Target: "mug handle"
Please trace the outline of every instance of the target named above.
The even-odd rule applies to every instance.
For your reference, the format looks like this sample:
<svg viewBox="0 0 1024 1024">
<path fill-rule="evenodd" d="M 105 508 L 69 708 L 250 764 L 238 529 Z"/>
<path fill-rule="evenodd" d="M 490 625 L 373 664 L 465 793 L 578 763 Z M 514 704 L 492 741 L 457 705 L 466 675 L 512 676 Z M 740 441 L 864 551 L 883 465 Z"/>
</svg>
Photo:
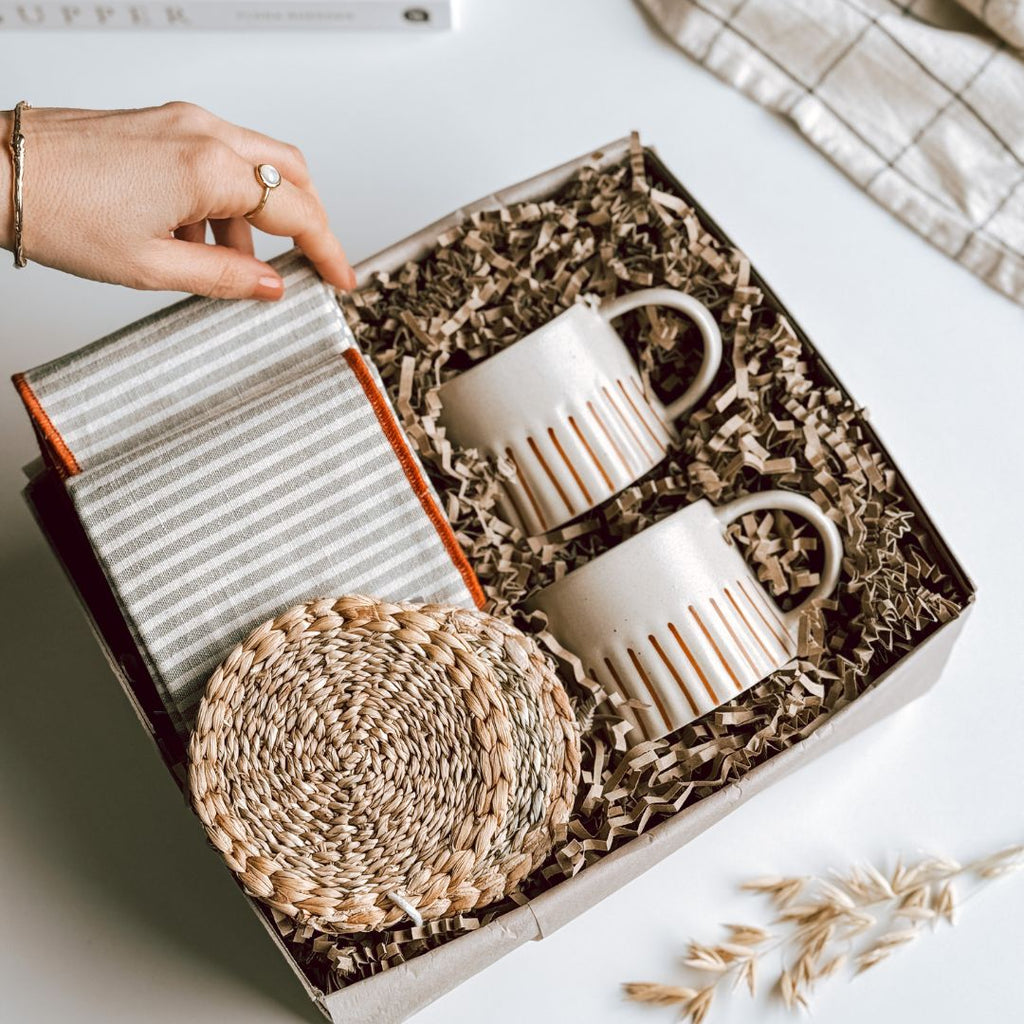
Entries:
<svg viewBox="0 0 1024 1024">
<path fill-rule="evenodd" d="M 655 287 L 628 293 L 610 301 L 598 309 L 599 314 L 608 322 L 638 307 L 650 305 L 663 305 L 684 313 L 696 323 L 703 340 L 703 356 L 700 368 L 692 383 L 680 397 L 666 406 L 669 418 L 674 421 L 696 404 L 713 380 L 722 360 L 722 341 L 718 324 L 706 306 L 688 294 L 671 288 Z"/>
<path fill-rule="evenodd" d="M 838 528 L 809 497 L 784 490 L 771 490 L 740 497 L 712 510 L 724 529 L 733 522 L 750 512 L 777 509 L 795 513 L 807 520 L 815 529 L 823 541 L 825 558 L 820 580 L 808 597 L 789 613 L 795 618 L 814 601 L 829 596 L 837 585 L 843 552 L 843 545 Z"/>
</svg>

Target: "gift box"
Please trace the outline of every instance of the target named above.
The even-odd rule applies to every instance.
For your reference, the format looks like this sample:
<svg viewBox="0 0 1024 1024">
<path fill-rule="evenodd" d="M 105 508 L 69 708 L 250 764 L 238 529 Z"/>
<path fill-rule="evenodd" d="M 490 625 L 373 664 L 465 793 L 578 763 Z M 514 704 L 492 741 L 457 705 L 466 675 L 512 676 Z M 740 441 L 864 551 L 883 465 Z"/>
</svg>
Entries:
<svg viewBox="0 0 1024 1024">
<path fill-rule="evenodd" d="M 554 562 L 592 556 L 608 522 L 628 535 L 676 503 L 743 485 L 747 470 L 773 474 L 776 483 L 811 484 L 842 521 L 849 577 L 857 583 L 801 636 L 801 658 L 788 676 L 735 700 L 663 746 L 633 745 L 597 692 L 576 690 L 579 715 L 591 727 L 577 816 L 551 864 L 518 895 L 477 916 L 374 936 L 329 937 L 283 920 L 252 899 L 250 903 L 317 1006 L 334 1022 L 401 1020 L 527 940 L 543 938 L 703 831 L 762 788 L 919 696 L 938 680 L 972 603 L 975 589 L 868 422 L 811 342 L 745 258 L 651 150 L 627 138 L 467 206 L 358 265 L 357 293 L 333 298 L 307 284 L 327 326 L 336 300 L 363 353 L 358 357 L 342 320 L 330 345 L 350 363 L 365 361 L 380 425 L 405 430 L 400 444 L 419 456 L 428 480 L 416 494 L 454 525 L 433 523 L 446 596 L 470 606 L 487 596 L 495 610 L 508 613 L 520 595 L 552 574 Z M 727 327 L 727 364 L 687 438 L 688 469 L 667 471 L 629 491 L 591 532 L 582 527 L 563 533 L 561 555 L 493 525 L 485 502 L 465 499 L 473 466 L 456 465 L 436 427 L 429 385 L 416 362 L 417 344 L 450 354 L 444 339 L 490 335 L 492 322 L 516 326 L 551 313 L 545 307 L 524 315 L 518 295 L 554 294 L 571 303 L 583 284 L 608 290 L 657 284 L 642 254 L 655 230 L 681 254 L 657 270 L 669 284 L 703 290 Z M 126 612 L 126 575 L 133 566 L 102 546 L 90 493 L 118 491 L 139 464 L 119 439 L 79 416 L 77 436 L 62 435 L 60 401 L 47 413 L 55 370 L 30 372 L 22 386 L 45 456 L 30 468 L 27 501 L 76 590 L 117 678 L 178 784 L 185 789 L 187 720 L 206 661 L 197 655 L 154 656 L 154 625 Z M 202 344 L 217 344 L 224 304 L 200 305 L 193 299 L 125 332 L 115 353 L 168 336 L 187 311 L 212 326 L 198 333 Z M 814 570 L 780 558 L 753 523 L 743 539 L 756 560 L 760 548 L 762 579 L 806 579 Z M 737 380 L 749 396 L 761 394 L 768 434 L 738 442 Z M 273 402 L 259 388 L 227 412 L 202 408 L 213 435 Z M 166 438 L 182 421 L 156 418 L 154 431 L 134 440 L 159 463 L 167 458 Z M 459 294 L 444 275 L 464 276 L 471 264 L 474 276 L 495 281 L 487 296 Z M 528 271 L 493 249 L 497 236 L 532 246 Z M 76 450 L 99 463 L 101 484 L 75 483 Z M 808 467 L 770 451 L 778 437 L 799 437 Z M 765 745 L 754 731 L 768 707 L 787 726 Z M 247 613 L 257 625 L 261 604 L 243 604 L 219 642 L 233 641 Z M 634 801 L 608 813 L 609 795 L 625 777 L 633 783 Z M 583 220 L 594 233 L 614 228 L 593 253 L 573 235 Z M 299 394 L 315 362 L 300 354 L 289 368 Z M 431 287 L 448 308 L 417 313 Z M 685 337 L 669 334 L 654 359 L 685 346 Z M 569 657 L 559 663 L 568 684 L 583 685 Z M 629 231 L 616 231 L 616 211 L 631 209 Z M 637 322 L 628 331 L 656 334 L 665 324 Z M 295 353 L 308 349 L 294 317 Z M 480 356 L 471 339 L 452 351 Z M 453 552 L 452 535 L 480 581 Z M 510 568 L 508 551 L 527 553 Z M 772 360 L 757 354 L 770 341 Z M 735 729 L 743 744 L 727 742 Z"/>
</svg>

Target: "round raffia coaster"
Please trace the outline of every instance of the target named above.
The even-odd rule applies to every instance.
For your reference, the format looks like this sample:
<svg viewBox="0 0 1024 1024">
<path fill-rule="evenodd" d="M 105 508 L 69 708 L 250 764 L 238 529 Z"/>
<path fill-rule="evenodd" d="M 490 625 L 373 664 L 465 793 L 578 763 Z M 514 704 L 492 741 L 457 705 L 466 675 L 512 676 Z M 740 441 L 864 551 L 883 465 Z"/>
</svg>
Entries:
<svg viewBox="0 0 1024 1024">
<path fill-rule="evenodd" d="M 548 856 L 556 830 L 571 813 L 580 763 L 579 731 L 569 701 L 553 669 L 531 639 L 503 621 L 483 613 L 446 606 L 383 602 L 358 595 L 300 605 L 261 625 L 229 655 L 209 680 L 189 749 L 192 800 L 210 838 L 251 894 L 286 914 L 329 932 L 375 930 L 418 916 L 426 920 L 469 911 L 506 896 Z"/>
</svg>

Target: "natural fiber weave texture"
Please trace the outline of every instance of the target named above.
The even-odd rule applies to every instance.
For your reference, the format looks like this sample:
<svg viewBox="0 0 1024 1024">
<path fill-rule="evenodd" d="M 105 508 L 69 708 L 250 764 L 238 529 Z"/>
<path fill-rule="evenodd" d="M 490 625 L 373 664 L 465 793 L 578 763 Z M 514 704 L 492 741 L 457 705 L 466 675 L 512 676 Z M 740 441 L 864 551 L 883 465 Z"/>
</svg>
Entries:
<svg viewBox="0 0 1024 1024">
<path fill-rule="evenodd" d="M 579 730 L 569 702 L 552 666 L 530 638 L 495 617 L 453 606 L 387 603 L 359 595 L 300 604 L 261 626 L 235 648 L 210 679 L 189 751 L 192 800 L 210 838 L 250 893 L 286 915 L 329 932 L 361 931 L 394 926 L 407 916 L 400 903 L 409 903 L 426 921 L 482 907 L 506 895 L 544 861 L 572 809 L 580 763 Z"/>
</svg>

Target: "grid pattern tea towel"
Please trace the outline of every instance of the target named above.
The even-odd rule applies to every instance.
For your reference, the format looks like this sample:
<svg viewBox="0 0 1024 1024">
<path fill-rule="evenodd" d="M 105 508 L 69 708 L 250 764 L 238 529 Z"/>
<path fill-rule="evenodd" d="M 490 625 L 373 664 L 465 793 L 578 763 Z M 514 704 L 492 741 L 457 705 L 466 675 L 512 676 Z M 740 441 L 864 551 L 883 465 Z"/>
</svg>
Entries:
<svg viewBox="0 0 1024 1024">
<path fill-rule="evenodd" d="M 472 606 L 483 601 L 478 585 L 368 364 L 359 355 L 333 295 L 301 257 L 292 252 L 274 261 L 285 281 L 286 295 L 278 304 L 189 299 L 68 356 L 15 378 L 46 451 L 64 476 L 68 491 L 173 721 L 187 735 L 208 675 L 228 650 L 260 622 L 290 605 L 313 597 L 362 592 L 391 599 L 434 600 Z"/>
<path fill-rule="evenodd" d="M 639 0 L 655 21 L 688 55 L 758 102 L 784 116 L 869 194 L 951 257 L 1017 302 L 1024 303 L 1024 53 L 1024 5 L 1006 0 L 910 0 Z"/>
</svg>

